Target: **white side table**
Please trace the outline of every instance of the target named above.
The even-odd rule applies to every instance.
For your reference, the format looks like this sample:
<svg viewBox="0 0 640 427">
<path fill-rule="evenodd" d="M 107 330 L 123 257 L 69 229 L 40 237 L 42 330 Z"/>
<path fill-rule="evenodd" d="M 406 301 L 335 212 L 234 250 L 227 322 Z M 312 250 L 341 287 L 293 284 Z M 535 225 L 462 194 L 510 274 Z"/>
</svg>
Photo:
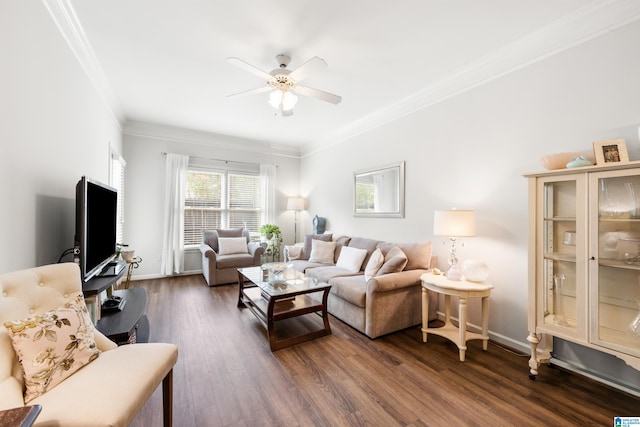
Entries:
<svg viewBox="0 0 640 427">
<path fill-rule="evenodd" d="M 435 275 L 431 273 L 426 273 L 421 276 L 422 288 L 422 328 L 423 342 L 427 343 L 427 334 L 430 333 L 442 336 L 454 342 L 458 346 L 460 361 L 465 362 L 466 342 L 475 339 L 483 339 L 483 350 L 487 351 L 488 339 L 489 296 L 493 285 L 486 283 L 477 283 L 464 280 L 456 281 L 449 280 L 443 275 Z M 438 328 L 428 328 L 429 312 L 429 301 L 428 290 L 445 295 L 445 325 Z M 467 299 L 473 297 L 482 297 L 482 334 L 467 332 L 466 328 L 467 320 Z M 451 296 L 459 296 L 459 328 L 452 324 L 450 320 L 451 305 Z"/>
</svg>

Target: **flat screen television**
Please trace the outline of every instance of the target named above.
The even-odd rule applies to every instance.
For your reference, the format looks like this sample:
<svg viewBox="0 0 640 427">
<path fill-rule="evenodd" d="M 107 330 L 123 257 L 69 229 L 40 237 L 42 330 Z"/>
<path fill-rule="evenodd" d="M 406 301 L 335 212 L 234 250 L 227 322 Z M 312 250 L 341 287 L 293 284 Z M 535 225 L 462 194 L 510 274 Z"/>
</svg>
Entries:
<svg viewBox="0 0 640 427">
<path fill-rule="evenodd" d="M 75 246 L 76 258 L 80 266 L 83 281 L 87 281 L 110 267 L 116 253 L 117 198 L 117 190 L 107 185 L 83 176 L 76 186 L 76 217 Z"/>
</svg>

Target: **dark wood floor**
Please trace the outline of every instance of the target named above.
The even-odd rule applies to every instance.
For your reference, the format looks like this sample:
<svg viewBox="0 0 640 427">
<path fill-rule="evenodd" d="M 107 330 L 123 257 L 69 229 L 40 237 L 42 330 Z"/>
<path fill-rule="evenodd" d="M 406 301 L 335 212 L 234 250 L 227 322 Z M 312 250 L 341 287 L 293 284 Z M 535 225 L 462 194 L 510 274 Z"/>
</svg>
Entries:
<svg viewBox="0 0 640 427">
<path fill-rule="evenodd" d="M 208 288 L 200 275 L 133 282 L 132 287 L 144 287 L 148 293 L 148 315 L 151 325 L 150 340 L 176 343 L 181 351 L 174 371 L 174 425 L 179 427 L 204 426 L 541 426 L 613 426 L 613 416 L 640 416 L 640 399 L 581 376 L 556 368 L 543 366 L 536 381 L 528 379 L 528 357 L 510 352 L 492 343 L 484 353 L 479 341 L 470 342 L 464 363 L 459 362 L 457 347 L 445 339 L 430 335 L 428 344 L 422 343 L 419 326 L 372 341 L 336 319 L 331 317 L 333 335 L 272 353 L 269 349 L 264 328 L 248 309 L 237 309 L 237 285 Z M 159 388 L 136 418 L 132 426 L 162 426 L 161 393 Z"/>
</svg>

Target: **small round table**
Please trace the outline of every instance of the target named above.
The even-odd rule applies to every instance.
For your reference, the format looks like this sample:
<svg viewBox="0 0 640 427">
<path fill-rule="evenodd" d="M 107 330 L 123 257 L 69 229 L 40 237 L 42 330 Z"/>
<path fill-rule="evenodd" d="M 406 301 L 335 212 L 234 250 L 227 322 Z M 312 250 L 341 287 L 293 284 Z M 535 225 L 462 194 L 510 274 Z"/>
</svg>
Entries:
<svg viewBox="0 0 640 427">
<path fill-rule="evenodd" d="M 422 328 L 423 342 L 427 343 L 427 334 L 430 333 L 442 336 L 452 341 L 458 346 L 460 361 L 465 362 L 466 342 L 475 339 L 483 339 L 483 350 L 487 351 L 488 337 L 489 296 L 493 285 L 486 283 L 477 283 L 464 280 L 457 281 L 449 280 L 445 275 L 435 275 L 431 273 L 426 273 L 421 276 L 422 288 Z M 445 295 L 445 325 L 437 328 L 429 328 L 428 324 L 429 314 L 429 290 Z M 467 332 L 467 299 L 473 297 L 482 297 L 482 334 Z M 452 324 L 450 320 L 451 305 L 451 296 L 459 297 L 459 328 Z"/>
</svg>

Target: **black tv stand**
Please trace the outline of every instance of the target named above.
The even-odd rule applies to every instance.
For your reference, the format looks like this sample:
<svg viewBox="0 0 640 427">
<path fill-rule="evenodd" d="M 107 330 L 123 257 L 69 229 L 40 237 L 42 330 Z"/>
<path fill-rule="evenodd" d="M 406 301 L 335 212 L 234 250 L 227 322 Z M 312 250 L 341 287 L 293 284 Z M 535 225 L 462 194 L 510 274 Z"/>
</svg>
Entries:
<svg viewBox="0 0 640 427">
<path fill-rule="evenodd" d="M 98 275 L 100 277 L 110 277 L 117 276 L 126 268 L 126 263 L 122 263 L 117 261 L 112 261 L 105 265 L 105 266 L 102 270 Z"/>
<path fill-rule="evenodd" d="M 144 313 L 146 306 L 146 291 L 142 288 L 133 288 L 135 289 L 113 291 L 113 295 L 127 301 L 120 311 L 103 311 L 95 327 L 110 339 L 119 344 L 131 342 L 148 342 L 149 330 L 149 322 Z M 85 298 L 102 293 L 106 289 L 111 288 L 124 274 L 127 269 L 121 268 L 115 276 L 96 276 L 83 283 L 83 291 Z M 128 266 L 125 261 L 118 261 L 124 267 Z"/>
</svg>

